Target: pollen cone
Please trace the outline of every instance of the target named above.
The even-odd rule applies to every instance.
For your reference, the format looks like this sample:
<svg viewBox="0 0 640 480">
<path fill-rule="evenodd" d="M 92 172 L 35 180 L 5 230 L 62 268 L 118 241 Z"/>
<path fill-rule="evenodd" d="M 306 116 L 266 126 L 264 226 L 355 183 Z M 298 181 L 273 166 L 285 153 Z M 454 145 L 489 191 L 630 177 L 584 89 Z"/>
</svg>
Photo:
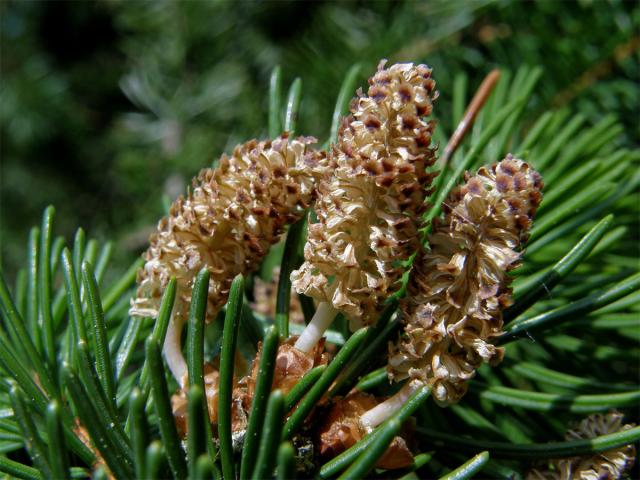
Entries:
<svg viewBox="0 0 640 480">
<path fill-rule="evenodd" d="M 339 131 L 337 142 L 329 154 L 331 173 L 320 182 L 316 204 L 317 222 L 309 225 L 308 238 L 304 249 L 305 263 L 290 276 L 296 291 L 326 303 L 348 316 L 352 330 L 376 322 L 384 300 L 398 289 L 404 268 L 400 263 L 408 259 L 419 247 L 418 231 L 434 174 L 425 171 L 435 160 L 431 139 L 434 123 L 423 120 L 432 112 L 432 102 L 437 96 L 430 69 L 423 65 L 397 64 L 385 69 L 382 61 L 376 74 L 370 80 L 367 95 L 359 91 L 350 108 L 351 115 L 345 118 Z"/>
<path fill-rule="evenodd" d="M 138 274 L 138 291 L 130 310 L 131 315 L 153 317 L 157 315 L 162 293 L 171 277 L 175 276 L 178 281 L 177 304 L 174 308 L 174 319 L 184 319 L 188 313 L 192 284 L 199 270 L 206 266 L 211 274 L 206 321 L 211 321 L 226 301 L 233 278 L 240 273 L 245 274 L 255 269 L 272 244 L 278 241 L 286 225 L 299 219 L 313 200 L 317 175 L 327 165 L 324 156 L 308 147 L 316 141 L 310 137 L 291 139 L 284 135 L 273 141 L 259 142 L 253 140 L 236 147 L 231 157 L 223 156 L 218 167 L 214 169 L 203 169 L 194 180 L 192 188 L 186 197 L 180 197 L 171 205 L 170 214 L 159 222 L 157 232 L 150 237 L 150 245 L 144 256 L 146 263 Z"/>
<path fill-rule="evenodd" d="M 150 245 L 144 256 L 146 263 L 138 273 L 138 292 L 130 307 L 130 315 L 156 318 L 162 294 L 171 277 L 177 277 L 176 301 L 164 351 L 173 373 L 183 387 L 186 365 L 181 353 L 180 332 L 187 317 L 194 279 L 201 268 L 207 268 L 210 273 L 206 321 L 210 322 L 226 302 L 232 281 L 237 274 L 246 274 L 256 269 L 272 244 L 277 242 L 287 225 L 300 219 L 315 197 L 317 179 L 327 167 L 325 155 L 312 149 L 315 139 L 308 137 L 290 138 L 285 134 L 275 140 L 259 142 L 252 140 L 235 148 L 231 157 L 223 156 L 217 168 L 202 170 L 194 180 L 192 188 L 185 197 L 178 198 L 171 207 L 169 215 L 159 222 L 157 232 L 150 237 Z"/>
<path fill-rule="evenodd" d="M 437 402 L 444 405 L 458 401 L 467 390 L 466 384 L 483 361 L 495 365 L 502 360 L 503 351 L 489 342 L 503 330 L 502 310 L 511 303 L 510 278 L 507 273 L 519 264 L 521 247 L 526 240 L 534 214 L 541 200 L 542 181 L 540 175 L 525 163 L 509 155 L 503 161 L 488 168 L 482 167 L 475 176 L 466 178 L 466 183 L 452 192 L 444 205 L 445 217 L 442 223 L 435 222 L 429 240 L 430 250 L 420 252 L 414 263 L 408 286 L 408 294 L 401 304 L 404 328 L 397 342 L 390 344 L 388 374 L 391 379 L 417 378 L 432 387 L 432 393 Z"/>
</svg>

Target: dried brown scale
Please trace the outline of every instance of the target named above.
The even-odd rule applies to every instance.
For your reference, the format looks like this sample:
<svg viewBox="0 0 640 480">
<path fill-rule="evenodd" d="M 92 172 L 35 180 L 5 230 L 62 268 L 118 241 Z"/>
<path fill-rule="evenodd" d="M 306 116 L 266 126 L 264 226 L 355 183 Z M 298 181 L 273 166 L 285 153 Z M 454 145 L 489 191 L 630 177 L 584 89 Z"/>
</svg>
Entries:
<svg viewBox="0 0 640 480">
<path fill-rule="evenodd" d="M 278 346 L 276 357 L 273 381 L 271 387 L 272 391 L 278 389 L 285 395 L 292 389 L 309 370 L 320 365 L 326 365 L 329 360 L 328 354 L 324 353 L 324 342 L 319 342 L 315 349 L 309 353 L 303 353 L 292 346 L 297 337 L 293 336 Z M 231 412 L 232 432 L 236 433 L 243 432 L 246 428 L 249 414 L 255 394 L 255 388 L 260 370 L 259 365 L 262 349 L 262 343 L 260 343 L 249 373 L 238 380 L 234 376 L 232 394 L 232 408 Z M 209 418 L 215 435 L 217 431 L 219 387 L 219 369 L 215 363 L 205 363 L 204 368 L 204 382 Z M 188 419 L 187 414 L 188 401 L 185 389 L 179 389 L 171 398 L 173 414 L 179 433 L 182 437 L 186 436 Z M 237 353 L 234 368 L 235 372 L 243 369 L 244 361 Z"/>
<path fill-rule="evenodd" d="M 150 237 L 150 245 L 145 255 L 146 264 L 138 273 L 138 290 L 129 312 L 133 316 L 157 317 L 162 294 L 171 277 L 177 277 L 176 302 L 173 311 L 172 328 L 179 330 L 187 318 L 193 283 L 198 272 L 206 266 L 210 274 L 206 321 L 210 322 L 225 303 L 234 277 L 255 270 L 271 245 L 278 241 L 286 225 L 299 220 L 314 199 L 317 180 L 327 167 L 326 155 L 309 148 L 316 140 L 308 136 L 291 139 L 285 134 L 271 142 L 258 142 L 253 140 L 236 147 L 231 157 L 222 156 L 218 168 L 202 170 L 193 182 L 193 186 L 186 198 L 180 196 L 171 207 L 169 216 L 160 221 L 157 232 Z"/>
<path fill-rule="evenodd" d="M 310 225 L 305 250 L 305 263 L 291 276 L 294 289 L 321 302 L 327 302 L 350 318 L 352 329 L 375 322 L 386 298 L 399 289 L 403 269 L 400 262 L 409 258 L 419 247 L 418 231 L 434 174 L 425 172 L 435 159 L 430 136 L 435 125 L 420 118 L 431 113 L 433 101 L 437 96 L 430 69 L 424 65 L 396 64 L 385 70 L 382 62 L 376 74 L 369 81 L 370 85 L 367 96 L 360 92 L 351 105 L 351 115 L 344 120 L 339 131 L 337 143 L 329 154 L 331 176 L 324 177 L 319 186 L 316 210 L 318 221 Z"/>
<path fill-rule="evenodd" d="M 329 361 L 329 355 L 324 352 L 324 340 L 320 341 L 311 352 L 305 353 L 295 348 L 294 344 L 298 337 L 293 335 L 280 344 L 277 351 L 273 375 L 273 380 L 271 390 L 280 390 L 284 395 L 288 394 L 291 390 L 310 369 L 321 365 L 326 365 Z M 260 344 L 253 365 L 250 375 L 242 379 L 240 383 L 245 384 L 249 397 L 252 398 L 259 373 L 259 359 L 261 355 L 262 344 Z"/>
<path fill-rule="evenodd" d="M 624 473 L 631 469 L 635 461 L 636 449 L 632 443 L 615 449 L 583 457 L 574 457 L 552 460 L 547 468 L 543 467 L 529 471 L 526 476 L 526 480 L 613 480 L 621 478 Z M 598 436 L 615 433 L 632 428 L 633 424 L 622 425 L 623 415 L 618 412 L 610 412 L 606 414 L 595 414 L 583 419 L 575 429 L 569 430 L 565 436 L 566 440 L 592 439 Z"/>
<path fill-rule="evenodd" d="M 407 297 L 401 302 L 404 330 L 398 341 L 390 344 L 388 375 L 392 379 L 416 378 L 431 386 L 434 397 L 441 405 L 458 401 L 467 390 L 466 381 L 472 377 L 482 362 L 497 364 L 502 360 L 503 351 L 489 342 L 502 331 L 502 310 L 511 303 L 510 278 L 507 273 L 519 264 L 520 256 L 519 250 L 526 238 L 533 217 L 541 199 L 542 180 L 540 176 L 525 163 L 508 155 L 505 160 L 488 168 L 482 167 L 474 177 L 466 176 L 466 183 L 452 192 L 444 205 L 445 217 L 443 222 L 434 222 L 433 231 L 429 238 L 430 251 L 421 251 L 415 260 L 409 283 Z"/>
<path fill-rule="evenodd" d="M 209 418 L 211 424 L 213 428 L 213 432 L 217 437 L 218 406 L 219 392 L 219 372 L 217 368 L 211 364 L 208 363 L 204 365 L 204 377 L 205 393 Z M 231 414 L 232 432 L 240 432 L 245 430 L 247 425 L 250 402 L 244 385 L 234 379 L 232 394 L 231 409 Z M 181 389 L 171 396 L 172 409 L 179 435 L 183 438 L 187 435 L 188 415 L 188 405 L 187 392 Z"/>
<path fill-rule="evenodd" d="M 323 459 L 328 460 L 335 457 L 355 444 L 368 434 L 360 422 L 361 415 L 379 404 L 382 400 L 363 392 L 354 391 L 343 397 L 334 397 L 322 409 L 319 421 L 315 427 L 314 437 L 318 452 Z M 405 439 L 412 431 L 405 425 L 401 436 L 396 436 L 385 452 L 376 463 L 377 468 L 394 469 L 406 467 L 413 463 L 413 457 Z"/>
<path fill-rule="evenodd" d="M 74 418 L 72 428 L 75 435 L 91 452 L 94 456 L 94 461 L 92 465 L 92 469 L 94 472 L 100 469 L 102 470 L 108 480 L 113 480 L 117 477 L 114 476 L 99 450 L 95 446 L 90 435 L 86 429 L 81 423 L 79 418 Z"/>
</svg>

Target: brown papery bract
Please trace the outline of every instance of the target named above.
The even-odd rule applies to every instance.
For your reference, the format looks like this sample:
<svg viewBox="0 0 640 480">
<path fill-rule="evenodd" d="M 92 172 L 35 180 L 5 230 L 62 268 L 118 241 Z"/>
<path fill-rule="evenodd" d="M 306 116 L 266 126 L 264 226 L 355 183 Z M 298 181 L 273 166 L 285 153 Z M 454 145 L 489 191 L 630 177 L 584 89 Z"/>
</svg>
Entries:
<svg viewBox="0 0 640 480">
<path fill-rule="evenodd" d="M 391 379 L 416 378 L 431 386 L 434 399 L 442 405 L 456 402 L 466 393 L 468 381 L 483 361 L 495 365 L 501 361 L 504 350 L 491 344 L 491 339 L 502 332 L 502 310 L 511 303 L 510 278 L 507 273 L 519 264 L 521 247 L 525 241 L 541 197 L 542 181 L 540 175 L 525 163 L 508 155 L 505 160 L 488 168 L 482 167 L 474 177 L 466 176 L 466 184 L 453 190 L 444 205 L 445 217 L 442 223 L 435 222 L 429 239 L 430 251 L 421 251 L 415 260 L 409 283 L 407 296 L 401 303 L 404 328 L 397 342 L 390 344 L 388 372 Z"/>
<path fill-rule="evenodd" d="M 278 389 L 285 395 L 292 389 L 309 370 L 320 365 L 326 365 L 329 360 L 328 354 L 324 352 L 324 341 L 319 342 L 312 352 L 308 353 L 299 352 L 293 345 L 298 337 L 292 337 L 279 345 L 276 357 L 273 381 L 271 387 L 271 391 Z M 259 365 L 262 352 L 262 343 L 260 343 L 249 373 L 240 378 L 234 376 L 232 392 L 232 408 L 231 412 L 232 432 L 237 433 L 245 430 L 255 394 L 255 388 L 260 372 Z M 218 407 L 219 395 L 219 373 L 218 366 L 212 363 L 205 363 L 204 368 L 204 385 L 209 417 L 215 435 L 217 435 Z M 179 433 L 182 437 L 186 436 L 188 420 L 187 408 L 188 404 L 186 389 L 180 388 L 171 398 L 173 414 Z M 234 367 L 235 372 L 241 371 L 246 363 L 237 351 Z"/>
<path fill-rule="evenodd" d="M 352 446 L 369 433 L 361 424 L 360 419 L 362 414 L 378 405 L 381 400 L 368 393 L 353 391 L 345 397 L 334 397 L 325 408 L 317 426 L 315 440 L 320 456 L 327 460 L 335 457 Z M 392 469 L 407 467 L 413 463 L 413 457 L 404 437 L 409 433 L 406 428 L 403 428 L 403 436 L 396 436 L 386 451 L 380 458 L 376 464 L 377 468 Z"/>
<path fill-rule="evenodd" d="M 298 337 L 292 336 L 279 345 L 277 350 L 274 371 L 274 375 L 271 390 L 280 390 L 285 396 L 295 386 L 308 371 L 315 367 L 322 365 L 326 365 L 329 361 L 329 355 L 324 352 L 324 340 L 319 341 L 311 352 L 302 352 L 293 346 Z M 241 383 L 245 384 L 249 396 L 253 397 L 256 382 L 260 373 L 259 368 L 259 361 L 261 354 L 262 344 L 260 344 L 252 367 L 251 374 L 247 377 L 242 379 Z"/>
<path fill-rule="evenodd" d="M 430 69 L 424 65 L 397 64 L 385 69 L 382 61 L 378 71 L 369 81 L 370 86 L 366 95 L 359 91 L 350 108 L 351 115 L 344 120 L 338 134 L 338 140 L 329 154 L 331 173 L 320 182 L 316 206 L 317 222 L 309 225 L 308 237 L 304 252 L 306 262 L 290 276 L 294 287 L 299 292 L 331 305 L 349 318 L 352 330 L 376 322 L 384 300 L 400 288 L 400 279 L 404 270 L 401 262 L 408 259 L 419 247 L 419 228 L 434 175 L 425 171 L 435 160 L 431 139 L 434 123 L 422 119 L 432 112 L 432 102 L 437 96 Z"/>
<path fill-rule="evenodd" d="M 213 429 L 213 433 L 217 436 L 218 409 L 219 393 L 219 372 L 217 367 L 207 362 L 204 366 L 204 377 L 205 395 L 209 419 Z M 251 400 L 248 395 L 246 387 L 234 379 L 232 392 L 231 413 L 232 432 L 241 432 L 245 430 L 247 425 L 249 408 Z M 180 389 L 171 396 L 172 409 L 179 435 L 183 438 L 187 435 L 188 415 L 188 406 L 187 391 Z"/>
</svg>

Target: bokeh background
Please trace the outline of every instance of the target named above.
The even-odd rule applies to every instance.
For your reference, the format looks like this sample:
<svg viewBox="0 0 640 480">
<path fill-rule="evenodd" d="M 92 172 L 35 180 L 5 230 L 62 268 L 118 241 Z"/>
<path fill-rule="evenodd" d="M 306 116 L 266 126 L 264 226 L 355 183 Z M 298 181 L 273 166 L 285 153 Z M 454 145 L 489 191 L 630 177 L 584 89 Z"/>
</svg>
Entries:
<svg viewBox="0 0 640 480">
<path fill-rule="evenodd" d="M 433 67 L 441 97 L 436 107 L 437 120 L 449 130 L 450 94 L 455 75 L 465 71 L 473 88 L 495 67 L 514 70 L 523 65 L 541 65 L 545 73 L 530 109 L 535 115 L 546 109 L 569 106 L 596 120 L 610 112 L 618 116 L 626 127 L 624 142 L 638 145 L 640 134 L 640 32 L 640 9 L 635 1 L 550 1 L 534 2 L 474 0 L 339 2 L 140 1 L 110 0 L 65 2 L 5 1 L 0 2 L 0 236 L 3 267 L 10 278 L 24 261 L 29 227 L 40 222 L 42 210 L 49 204 L 56 206 L 56 233 L 71 239 L 77 226 L 82 226 L 91 237 L 114 240 L 117 263 L 122 268 L 145 248 L 148 235 L 164 211 L 163 198 L 172 199 L 184 192 L 191 176 L 237 144 L 253 137 L 266 138 L 269 76 L 273 67 L 281 64 L 285 86 L 298 76 L 304 85 L 298 132 L 326 140 L 337 93 L 344 75 L 355 62 L 362 62 L 361 85 L 380 60 L 424 62 Z"/>
</svg>

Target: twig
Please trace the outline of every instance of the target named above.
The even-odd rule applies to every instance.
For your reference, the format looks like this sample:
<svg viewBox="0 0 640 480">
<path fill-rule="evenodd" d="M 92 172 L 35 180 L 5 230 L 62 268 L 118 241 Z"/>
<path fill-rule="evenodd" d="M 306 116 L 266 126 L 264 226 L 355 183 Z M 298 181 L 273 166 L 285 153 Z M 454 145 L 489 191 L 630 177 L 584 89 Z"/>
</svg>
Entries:
<svg viewBox="0 0 640 480">
<path fill-rule="evenodd" d="M 467 108 L 463 117 L 456 129 L 450 138 L 444 150 L 441 160 L 443 170 L 445 169 L 456 150 L 468 131 L 472 126 L 477 115 L 493 90 L 500 76 L 500 70 L 494 69 L 486 76 Z"/>
</svg>

